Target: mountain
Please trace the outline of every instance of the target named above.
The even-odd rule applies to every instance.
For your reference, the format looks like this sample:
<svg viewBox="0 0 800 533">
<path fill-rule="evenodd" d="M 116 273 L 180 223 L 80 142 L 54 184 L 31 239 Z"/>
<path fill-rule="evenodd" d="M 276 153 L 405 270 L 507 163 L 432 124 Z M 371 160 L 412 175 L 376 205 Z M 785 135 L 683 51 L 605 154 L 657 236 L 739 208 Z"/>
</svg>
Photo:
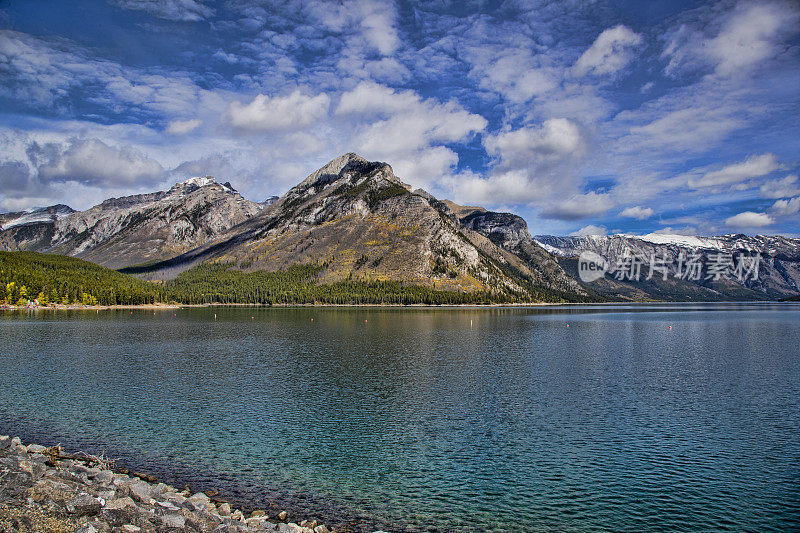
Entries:
<svg viewBox="0 0 800 533">
<path fill-rule="evenodd" d="M 239 301 L 238 287 L 245 287 L 261 301 L 284 301 L 279 293 L 287 287 L 309 300 L 322 297 L 318 289 L 308 290 L 308 284 L 336 285 L 337 295 L 357 288 L 370 301 L 382 301 L 370 293 L 383 290 L 374 284 L 392 283 L 396 301 L 456 301 L 451 294 L 474 294 L 463 301 L 491 301 L 520 302 L 551 300 L 705 301 L 782 299 L 800 294 L 800 239 L 772 236 L 726 235 L 712 238 L 654 234 L 575 237 L 532 236 L 522 217 L 438 199 L 421 189 L 414 190 L 397 177 L 387 163 L 368 161 L 351 152 L 329 162 L 283 195 L 256 203 L 245 199 L 228 183 L 221 184 L 209 176 L 191 178 L 164 191 L 111 199 L 80 213 L 62 205 L 0 216 L 0 250 L 26 250 L 77 257 L 155 281 L 178 280 L 181 292 L 197 301 L 209 301 L 218 294 L 214 287 L 227 282 L 225 301 Z M 659 257 L 668 276 L 647 276 L 648 266 L 643 264 L 640 279 L 627 279 L 612 270 L 591 281 L 583 281 L 579 256 L 588 251 L 603 257 L 607 268 L 627 259 Z M 758 276 L 740 278 L 707 276 L 713 258 L 759 255 Z M 697 252 L 706 271 L 695 279 L 681 274 L 685 257 Z M 421 288 L 414 296 L 399 296 L 405 286 Z M 257 288 L 267 281 L 274 290 L 268 298 Z M 431 299 L 431 291 L 449 291 L 450 296 Z"/>
<path fill-rule="evenodd" d="M 109 199 L 85 211 L 74 211 L 65 206 L 54 206 L 44 210 L 52 216 L 37 212 L 15 217 L 3 215 L 0 237 L 0 249 L 10 251 L 24 250 L 60 254 L 78 257 L 111 268 L 118 268 L 168 259 L 206 243 L 260 212 L 265 207 L 245 199 L 228 183 L 220 184 L 210 177 L 196 177 L 175 185 L 166 191 Z"/>
<path fill-rule="evenodd" d="M 68 205 L 58 204 L 52 206 L 28 210 L 21 212 L 16 212 L 0 214 L 0 231 L 2 231 L 21 226 L 29 226 L 44 223 L 51 223 L 74 212 Z"/>
<path fill-rule="evenodd" d="M 560 263 L 576 280 L 580 280 L 578 258 L 582 253 L 591 252 L 605 259 L 608 265 L 620 265 L 628 257 L 644 258 L 640 280 L 618 279 L 619 273 L 607 273 L 597 281 L 581 282 L 585 289 L 610 299 L 637 300 L 698 301 L 745 300 L 771 300 L 800 295 L 800 239 L 777 236 L 750 236 L 738 234 L 710 237 L 652 234 L 640 236 L 619 234 L 607 236 L 562 237 L 542 235 L 535 237 L 536 241 L 558 258 Z M 760 256 L 756 276 L 736 276 L 735 268 L 741 257 L 751 257 Z M 717 280 L 707 269 L 714 263 L 731 257 L 734 269 Z M 703 269 L 698 279 L 686 275 L 686 261 L 694 252 L 700 256 Z M 659 274 L 646 280 L 652 258 L 662 260 L 668 274 L 666 280 Z M 683 280 L 678 274 L 684 273 Z"/>
<path fill-rule="evenodd" d="M 174 258 L 138 269 L 126 269 L 149 279 L 168 280 L 202 263 L 221 263 L 244 272 L 283 270 L 298 264 L 316 264 L 322 267 L 316 275 L 317 283 L 334 283 L 352 279 L 402 282 L 441 290 L 486 293 L 516 301 L 586 297 L 585 292 L 530 235 L 523 220 L 516 216 L 475 210 L 440 201 L 422 190 L 415 191 L 396 177 L 389 164 L 368 161 L 352 153 L 335 159 L 315 172 L 259 213 L 211 242 Z"/>
</svg>

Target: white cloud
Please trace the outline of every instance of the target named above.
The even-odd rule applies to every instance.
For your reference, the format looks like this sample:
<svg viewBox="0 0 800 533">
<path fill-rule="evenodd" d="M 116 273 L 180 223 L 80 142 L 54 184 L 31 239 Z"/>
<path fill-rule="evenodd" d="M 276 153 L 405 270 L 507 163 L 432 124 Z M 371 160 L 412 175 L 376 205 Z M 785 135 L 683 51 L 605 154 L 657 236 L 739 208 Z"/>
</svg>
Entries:
<svg viewBox="0 0 800 533">
<path fill-rule="evenodd" d="M 486 54 L 482 49 L 480 53 L 474 53 L 473 57 L 476 62 L 472 72 L 479 78 L 480 87 L 501 93 L 513 103 L 523 103 L 528 101 L 532 98 L 549 92 L 558 87 L 562 77 L 556 68 L 540 64 L 544 59 L 533 57 L 528 49 L 503 49 L 491 56 Z"/>
<path fill-rule="evenodd" d="M 221 92 L 201 89 L 185 72 L 176 71 L 165 75 L 154 69 L 138 69 L 95 57 L 87 50 L 72 42 L 64 40 L 47 41 L 19 32 L 0 30 L 0 71 L 8 82 L 0 87 L 0 93 L 52 110 L 71 104 L 74 91 L 82 90 L 81 101 L 106 106 L 114 113 L 143 111 L 171 115 L 196 115 L 199 110 L 213 111 L 221 107 Z"/>
<path fill-rule="evenodd" d="M 626 67 L 633 59 L 635 50 L 643 41 L 642 37 L 622 24 L 604 30 L 590 47 L 581 55 L 574 67 L 575 75 L 582 76 L 589 74 L 601 75 L 614 73 Z"/>
<path fill-rule="evenodd" d="M 336 5 L 322 2 L 311 2 L 306 8 L 311 15 L 328 29 L 342 34 L 348 42 L 349 52 L 362 55 L 362 48 L 373 50 L 384 56 L 390 55 L 396 51 L 401 43 L 395 25 L 397 16 L 395 4 L 386 0 L 354 0 Z"/>
<path fill-rule="evenodd" d="M 427 185 L 435 176 L 424 177 L 412 170 L 408 162 L 431 154 L 419 152 L 439 144 L 464 141 L 472 134 L 483 130 L 488 123 L 482 116 L 468 112 L 455 102 L 440 103 L 433 99 L 423 99 L 414 91 L 399 91 L 371 82 L 361 82 L 358 86 L 342 95 L 335 114 L 353 132 L 350 141 L 356 150 L 387 161 L 401 161 L 395 168 L 413 171 L 413 175 L 405 176 L 410 180 L 421 180 Z M 440 163 L 433 165 L 440 169 L 442 161 L 457 162 L 458 157 L 450 150 L 441 146 L 435 158 Z M 414 163 L 413 168 L 420 169 L 420 165 Z"/>
<path fill-rule="evenodd" d="M 697 180 L 690 180 L 690 185 L 694 187 L 704 187 L 735 184 L 754 178 L 764 176 L 782 167 L 774 154 L 768 153 L 763 155 L 752 156 L 741 162 L 727 166 L 719 170 L 708 172 Z"/>
<path fill-rule="evenodd" d="M 539 125 L 524 127 L 514 130 L 509 129 L 484 136 L 483 143 L 488 154 L 494 158 L 493 165 L 485 177 L 472 173 L 463 173 L 452 185 L 452 195 L 460 201 L 497 205 L 503 203 L 524 204 L 547 209 L 547 213 L 561 219 L 573 220 L 582 216 L 577 214 L 588 211 L 597 212 L 597 197 L 592 193 L 585 198 L 578 194 L 580 179 L 575 169 L 587 151 L 587 143 L 578 124 L 567 118 L 548 119 Z M 607 206 L 607 199 L 603 196 L 603 203 Z"/>
<path fill-rule="evenodd" d="M 547 119 L 540 128 L 526 127 L 515 130 L 504 131 L 485 137 L 484 144 L 489 154 L 499 158 L 504 167 L 515 168 L 529 167 L 539 164 L 553 164 L 568 158 L 578 158 L 586 151 L 586 144 L 577 123 L 565 118 Z"/>
<path fill-rule="evenodd" d="M 736 115 L 730 107 L 708 102 L 702 102 L 676 109 L 672 108 L 672 102 L 662 102 L 664 108 L 639 110 L 632 112 L 624 111 L 616 117 L 621 120 L 631 118 L 633 123 L 629 128 L 630 135 L 624 136 L 620 143 L 620 150 L 624 152 L 637 152 L 643 149 L 701 152 L 716 144 L 742 125 L 744 121 L 742 117 Z"/>
<path fill-rule="evenodd" d="M 602 226 L 592 225 L 587 225 L 574 232 L 570 233 L 570 236 L 603 236 L 608 234 L 607 228 Z"/>
<path fill-rule="evenodd" d="M 588 193 L 573 195 L 565 200 L 554 203 L 544 209 L 543 215 L 563 220 L 577 220 L 602 214 L 613 206 L 613 199 L 607 194 L 599 194 L 593 191 Z"/>
<path fill-rule="evenodd" d="M 638 220 L 644 220 L 650 218 L 654 213 L 653 208 L 646 208 L 639 206 L 633 206 L 627 208 L 620 212 L 619 216 L 637 219 Z"/>
<path fill-rule="evenodd" d="M 335 112 L 338 115 L 358 115 L 366 117 L 375 116 L 390 116 L 411 108 L 419 106 L 422 100 L 416 93 L 410 90 L 399 92 L 389 87 L 372 82 L 361 82 L 355 88 L 342 94 Z"/>
<path fill-rule="evenodd" d="M 208 18 L 214 14 L 214 10 L 208 6 L 201 0 L 117 0 L 115 3 L 120 7 L 125 9 L 146 11 L 154 16 L 168 20 L 177 21 L 199 21 Z"/>
<path fill-rule="evenodd" d="M 785 9 L 784 4 L 764 2 L 740 5 L 717 36 L 704 44 L 703 51 L 716 65 L 716 72 L 721 75 L 731 75 L 758 64 L 780 51 L 775 42 L 777 36 L 786 25 L 796 24 L 797 18 L 796 11 Z"/>
<path fill-rule="evenodd" d="M 794 3 L 775 1 L 753 2 L 743 1 L 730 11 L 717 12 L 716 6 L 710 7 L 704 15 L 687 22 L 669 33 L 662 57 L 669 60 L 664 72 L 670 75 L 678 75 L 688 70 L 710 67 L 718 77 L 744 76 L 749 71 L 760 66 L 766 61 L 786 50 L 780 42 L 788 35 L 796 31 L 798 20 L 798 9 Z"/>
<path fill-rule="evenodd" d="M 798 175 L 789 175 L 781 179 L 770 180 L 761 185 L 760 190 L 760 195 L 765 198 L 783 198 L 793 196 L 800 194 L 800 188 L 798 185 Z"/>
<path fill-rule="evenodd" d="M 725 219 L 725 224 L 732 227 L 747 228 L 758 228 L 772 225 L 776 222 L 771 216 L 765 213 L 759 213 L 750 211 L 746 211 Z"/>
<path fill-rule="evenodd" d="M 202 121 L 198 119 L 190 119 L 188 120 L 179 120 L 171 121 L 166 128 L 166 132 L 173 135 L 185 135 L 197 129 L 202 123 Z"/>
<path fill-rule="evenodd" d="M 65 147 L 54 144 L 43 145 L 33 144 L 29 150 L 29 154 L 38 165 L 38 173 L 40 180 L 65 182 L 72 181 L 95 186 L 130 186 L 156 183 L 162 179 L 164 170 L 160 164 L 139 151 L 127 146 L 110 146 L 97 139 L 80 139 L 72 138 Z"/>
<path fill-rule="evenodd" d="M 773 214 L 779 216 L 784 216 L 797 214 L 800 210 L 800 196 L 794 198 L 778 200 L 770 207 L 768 211 Z"/>
<path fill-rule="evenodd" d="M 270 96 L 263 94 L 259 94 L 248 104 L 232 102 L 225 117 L 227 122 L 236 129 L 247 132 L 282 131 L 289 131 L 303 129 L 324 118 L 327 114 L 330 102 L 328 95 L 323 93 L 315 96 L 309 96 L 297 89 L 287 96 Z"/>
</svg>

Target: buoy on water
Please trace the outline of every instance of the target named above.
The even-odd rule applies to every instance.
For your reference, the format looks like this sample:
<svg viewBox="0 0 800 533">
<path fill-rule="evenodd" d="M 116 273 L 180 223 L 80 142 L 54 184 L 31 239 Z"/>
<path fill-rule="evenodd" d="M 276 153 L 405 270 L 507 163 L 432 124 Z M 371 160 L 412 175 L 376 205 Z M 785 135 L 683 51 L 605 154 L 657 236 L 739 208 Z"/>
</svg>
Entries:
<svg viewBox="0 0 800 533">
<path fill-rule="evenodd" d="M 571 326 L 568 324 L 566 324 L 566 327 L 568 328 Z"/>
<path fill-rule="evenodd" d="M 670 325 L 668 329 L 671 330 L 672 330 L 672 326 Z"/>
<path fill-rule="evenodd" d="M 217 317 L 216 312 L 214 315 L 214 318 L 216 321 Z"/>
</svg>

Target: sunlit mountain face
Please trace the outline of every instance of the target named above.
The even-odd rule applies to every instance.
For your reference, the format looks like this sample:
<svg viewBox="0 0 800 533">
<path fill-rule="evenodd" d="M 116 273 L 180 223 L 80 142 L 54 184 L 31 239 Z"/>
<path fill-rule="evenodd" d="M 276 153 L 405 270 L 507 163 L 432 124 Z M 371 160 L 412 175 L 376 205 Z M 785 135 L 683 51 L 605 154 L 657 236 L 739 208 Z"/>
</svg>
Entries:
<svg viewBox="0 0 800 533">
<path fill-rule="evenodd" d="M 0 212 L 21 213 L 61 203 L 82 211 L 109 198 L 165 190 L 194 176 L 213 176 L 256 204 L 285 193 L 301 178 L 342 153 L 356 152 L 371 161 L 389 161 L 399 179 L 436 197 L 522 215 L 533 234 L 799 235 L 800 231 L 800 100 L 800 7 L 793 1 L 653 2 L 459 2 L 315 1 L 97 0 L 78 3 L 10 0 L 0 3 Z"/>
</svg>

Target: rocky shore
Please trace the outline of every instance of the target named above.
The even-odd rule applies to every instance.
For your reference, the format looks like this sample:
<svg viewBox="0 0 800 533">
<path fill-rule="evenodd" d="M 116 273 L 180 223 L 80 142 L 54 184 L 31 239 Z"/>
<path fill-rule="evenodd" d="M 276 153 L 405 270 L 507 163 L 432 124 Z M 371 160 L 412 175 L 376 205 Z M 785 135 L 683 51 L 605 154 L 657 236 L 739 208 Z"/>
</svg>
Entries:
<svg viewBox="0 0 800 533">
<path fill-rule="evenodd" d="M 103 457 L 67 454 L 58 446 L 49 448 L 35 444 L 24 445 L 19 438 L 0 437 L 0 532 L 75 533 L 194 532 L 236 533 L 274 531 L 282 533 L 328 533 L 336 530 L 314 521 L 288 522 L 288 512 L 282 511 L 273 515 L 257 510 L 245 515 L 242 511 L 219 499 L 212 493 L 192 493 L 189 489 L 179 490 L 144 474 L 126 472 Z"/>
</svg>

